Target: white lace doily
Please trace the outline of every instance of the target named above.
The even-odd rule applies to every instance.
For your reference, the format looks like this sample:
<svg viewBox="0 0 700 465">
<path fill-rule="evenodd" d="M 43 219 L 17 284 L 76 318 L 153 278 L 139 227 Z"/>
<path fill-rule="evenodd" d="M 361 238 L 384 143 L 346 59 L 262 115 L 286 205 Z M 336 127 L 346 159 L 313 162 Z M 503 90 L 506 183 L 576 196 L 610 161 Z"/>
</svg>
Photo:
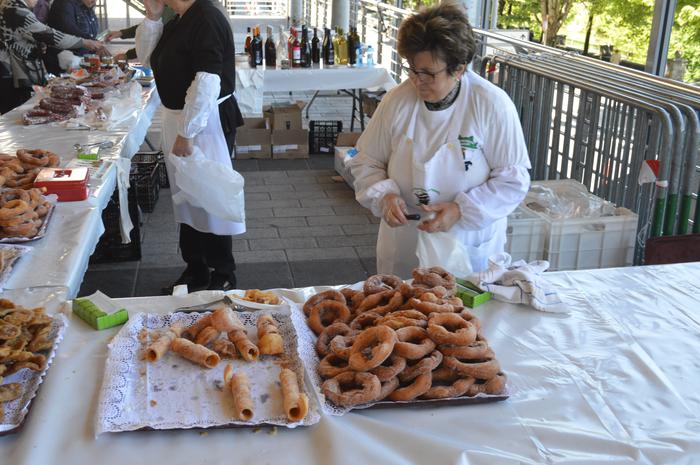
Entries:
<svg viewBox="0 0 700 465">
<path fill-rule="evenodd" d="M 26 368 L 4 378 L 2 384 L 19 383 L 22 385 L 22 395 L 17 399 L 3 403 L 5 413 L 0 426 L 0 433 L 9 433 L 20 426 L 28 413 L 32 402 L 55 356 L 59 344 L 63 339 L 68 322 L 66 318 L 62 313 L 53 315 L 52 327 L 50 337 L 53 341 L 53 345 L 48 355 L 44 369 L 40 372 L 34 371 Z"/>
<path fill-rule="evenodd" d="M 473 397 L 462 397 L 442 399 L 399 401 L 383 401 L 356 406 L 350 408 L 337 406 L 325 399 L 321 387 L 323 380 L 318 372 L 318 367 L 320 360 L 315 350 L 316 336 L 308 326 L 303 311 L 303 306 L 295 302 L 290 302 L 291 317 L 299 337 L 299 354 L 306 368 L 307 372 L 324 413 L 333 416 L 341 416 L 354 409 L 363 409 L 379 405 L 386 406 L 405 404 L 447 404 L 456 405 L 481 403 L 506 399 L 509 395 L 508 391 L 501 395 L 490 395 L 481 393 Z M 359 285 L 352 285 L 353 290 Z"/>
<path fill-rule="evenodd" d="M 206 313 L 179 313 L 160 315 L 139 313 L 133 316 L 111 342 L 95 420 L 96 434 L 144 429 L 177 429 L 246 426 L 265 424 L 292 427 L 316 424 L 320 419 L 320 408 L 316 397 L 309 388 L 309 382 L 304 379 L 304 369 L 297 352 L 297 337 L 288 312 L 264 312 L 274 316 L 285 345 L 284 356 L 262 356 L 255 362 L 247 362 L 239 358 L 222 360 L 214 369 L 206 369 L 169 351 L 159 362 L 150 363 L 142 359 L 141 353 L 148 344 L 147 338 L 142 342 L 139 336 L 143 329 L 150 331 L 165 328 L 178 320 L 190 325 Z M 301 422 L 290 423 L 284 414 L 282 395 L 278 378 L 282 359 L 286 360 L 285 366 L 293 370 L 304 384 L 309 401 L 309 413 Z M 254 406 L 254 418 L 247 422 L 234 419 L 232 395 L 223 383 L 223 372 L 227 363 L 231 363 L 235 371 L 242 370 L 248 375 Z M 255 324 L 260 313 L 240 312 L 239 316 L 252 342 L 257 341 Z"/>
</svg>

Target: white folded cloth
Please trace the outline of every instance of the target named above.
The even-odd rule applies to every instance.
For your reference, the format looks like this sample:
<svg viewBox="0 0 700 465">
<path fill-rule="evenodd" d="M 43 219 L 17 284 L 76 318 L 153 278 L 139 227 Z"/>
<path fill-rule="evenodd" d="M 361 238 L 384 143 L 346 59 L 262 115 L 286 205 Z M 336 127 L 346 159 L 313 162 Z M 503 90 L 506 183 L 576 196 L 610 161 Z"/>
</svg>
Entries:
<svg viewBox="0 0 700 465">
<path fill-rule="evenodd" d="M 549 268 L 549 262 L 540 260 L 527 263 L 523 259 L 513 263 L 510 254 L 502 253 L 489 257 L 489 266 L 487 270 L 469 275 L 466 279 L 481 289 L 492 293 L 495 300 L 512 303 L 529 305 L 537 310 L 554 313 L 568 313 L 568 310 L 560 298 L 556 290 L 550 287 L 543 273 Z"/>
</svg>

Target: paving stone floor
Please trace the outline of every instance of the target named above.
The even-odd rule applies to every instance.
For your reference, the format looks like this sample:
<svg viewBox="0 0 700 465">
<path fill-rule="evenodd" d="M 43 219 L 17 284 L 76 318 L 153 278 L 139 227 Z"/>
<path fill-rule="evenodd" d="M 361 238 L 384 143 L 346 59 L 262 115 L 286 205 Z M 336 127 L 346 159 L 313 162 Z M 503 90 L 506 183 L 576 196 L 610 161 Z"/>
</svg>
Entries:
<svg viewBox="0 0 700 465">
<path fill-rule="evenodd" d="M 313 155 L 307 160 L 238 160 L 234 166 L 246 179 L 246 210 L 248 231 L 243 235 L 234 237 L 234 254 L 237 264 L 238 288 L 254 288 L 295 287 L 358 282 L 375 272 L 375 247 L 379 221 L 354 200 L 354 192 L 346 183 L 334 181 L 333 157 L 329 155 Z M 142 257 L 140 261 L 91 265 L 86 273 L 79 295 L 87 295 L 98 289 L 113 297 L 159 295 L 161 289 L 176 279 L 185 267 L 178 250 L 178 231 L 174 221 L 169 190 L 162 189 L 154 212 L 142 216 Z M 320 98 L 311 107 L 310 119 L 328 119 L 343 120 L 344 127 L 349 127 L 350 98 Z M 155 117 L 149 137 L 152 143 L 159 145 L 159 118 Z M 289 94 L 266 94 L 266 101 L 288 100 Z M 292 98 L 309 100 L 310 93 L 296 94 Z"/>
</svg>

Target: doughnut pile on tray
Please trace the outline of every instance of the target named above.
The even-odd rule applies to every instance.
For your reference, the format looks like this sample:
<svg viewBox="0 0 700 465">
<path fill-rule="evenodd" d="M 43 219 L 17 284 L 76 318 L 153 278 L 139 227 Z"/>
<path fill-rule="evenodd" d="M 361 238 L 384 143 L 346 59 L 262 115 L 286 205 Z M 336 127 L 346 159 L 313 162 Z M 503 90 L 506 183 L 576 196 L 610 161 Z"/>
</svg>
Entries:
<svg viewBox="0 0 700 465">
<path fill-rule="evenodd" d="M 376 275 L 367 279 L 362 290 L 356 291 L 349 288 L 321 292 L 308 299 L 303 306 L 308 325 L 317 336 L 316 349 L 320 359 L 318 370 L 323 379 L 322 390 L 327 399 L 340 407 L 351 407 L 385 400 L 402 401 L 471 397 L 481 393 L 496 395 L 504 393 L 506 378 L 480 330 L 480 322 L 455 295 L 456 284 L 453 276 L 440 267 L 424 269 L 418 268 L 413 271 L 413 283 L 409 284 L 392 275 Z"/>
<path fill-rule="evenodd" d="M 57 167 L 60 163 L 60 159 L 57 154 L 46 150 L 37 149 L 37 150 L 20 149 L 16 151 L 16 156 L 0 153 L 0 187 L 4 187 L 26 189 L 32 188 L 35 179 L 41 169 L 47 167 Z"/>
</svg>

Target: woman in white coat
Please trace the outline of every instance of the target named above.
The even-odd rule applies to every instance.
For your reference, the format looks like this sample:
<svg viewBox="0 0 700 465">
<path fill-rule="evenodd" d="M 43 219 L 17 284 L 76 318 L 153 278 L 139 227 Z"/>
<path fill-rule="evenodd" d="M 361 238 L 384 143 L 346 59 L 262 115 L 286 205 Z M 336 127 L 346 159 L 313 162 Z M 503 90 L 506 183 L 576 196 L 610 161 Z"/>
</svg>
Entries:
<svg viewBox="0 0 700 465">
<path fill-rule="evenodd" d="M 473 271 L 485 270 L 489 255 L 504 251 L 507 217 L 524 198 L 530 183 L 528 171 L 530 164 L 518 115 L 511 100 L 502 90 L 467 69 L 476 49 L 474 37 L 463 7 L 453 3 L 444 3 L 438 6 L 426 9 L 403 21 L 398 32 L 398 52 L 406 62 L 405 67 L 409 78 L 385 96 L 358 143 L 358 155 L 353 158 L 349 168 L 355 178 L 356 199 L 381 219 L 377 244 L 377 272 L 392 273 L 407 279 L 418 264 L 416 249 L 419 230 L 429 233 L 448 232 L 466 247 Z M 406 218 L 420 214 L 422 221 L 416 222 Z"/>
<path fill-rule="evenodd" d="M 228 20 L 212 0 L 144 0 L 148 16 L 136 30 L 136 52 L 142 62 L 151 66 L 163 107 L 163 148 L 166 155 L 166 165 L 171 178 L 173 171 L 169 159 L 174 156 L 185 157 L 191 155 L 195 146 L 207 157 L 221 164 L 223 170 L 232 170 L 231 154 L 237 127 L 242 124 L 242 118 L 233 94 L 235 83 L 235 54 L 232 32 Z M 188 266 L 174 285 L 187 284 L 190 290 L 235 288 L 236 280 L 231 236 L 245 232 L 245 224 L 221 220 L 201 208 L 183 202 L 174 206 L 175 219 L 180 225 L 179 243 L 182 256 Z M 177 15 L 164 26 L 161 19 L 165 2 Z M 179 189 L 171 183 L 171 194 L 175 195 Z"/>
</svg>

